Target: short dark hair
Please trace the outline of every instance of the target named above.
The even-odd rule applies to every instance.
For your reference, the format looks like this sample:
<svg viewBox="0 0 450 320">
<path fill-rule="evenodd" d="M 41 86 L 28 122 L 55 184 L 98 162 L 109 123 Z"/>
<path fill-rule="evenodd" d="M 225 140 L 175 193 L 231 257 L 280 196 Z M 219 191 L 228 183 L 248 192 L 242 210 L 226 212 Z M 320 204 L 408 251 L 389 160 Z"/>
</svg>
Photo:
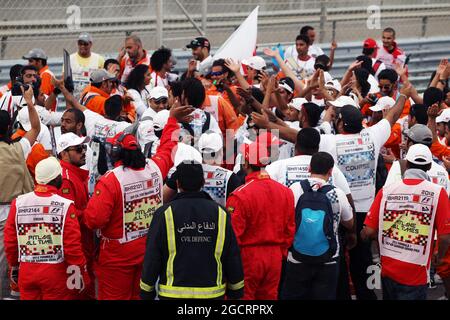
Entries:
<svg viewBox="0 0 450 320">
<path fill-rule="evenodd" d="M 74 114 L 75 121 L 76 123 L 80 123 L 80 122 L 84 124 L 85 122 L 85 117 L 84 113 L 80 110 L 75 108 L 69 108 L 71 109 L 67 109 L 64 113 L 70 113 Z"/>
<path fill-rule="evenodd" d="M 312 156 L 310 164 L 311 172 L 313 174 L 326 174 L 329 170 L 333 168 L 334 164 L 334 160 L 332 156 L 329 153 L 325 152 L 317 152 Z"/>
<path fill-rule="evenodd" d="M 133 89 L 138 91 L 139 92 L 145 85 L 144 81 L 145 81 L 144 77 L 145 73 L 149 70 L 148 66 L 144 64 L 139 64 L 132 70 L 128 76 L 125 86 L 128 89 Z"/>
<path fill-rule="evenodd" d="M 107 59 L 104 63 L 104 69 L 106 69 L 107 70 L 110 64 L 115 64 L 120 66 L 120 63 L 115 59 L 114 59 L 110 58 L 112 59 Z"/>
<path fill-rule="evenodd" d="M 395 30 L 391 27 L 388 27 L 384 29 L 383 32 L 388 32 L 393 34 L 393 37 L 397 36 L 396 35 L 396 34 Z"/>
<path fill-rule="evenodd" d="M 318 152 L 320 143 L 320 138 L 321 140 L 320 134 L 316 129 L 312 128 L 304 128 L 298 132 L 295 147 L 297 151 L 303 154 L 308 155 L 312 155 Z"/>
<path fill-rule="evenodd" d="M 23 76 L 27 70 L 34 70 L 37 74 L 38 72 L 38 70 L 35 66 L 31 65 L 26 65 L 22 67 L 20 71 L 20 75 Z"/>
<path fill-rule="evenodd" d="M 365 55 L 370 55 L 374 53 L 375 49 L 376 48 L 363 48 L 362 53 Z"/>
<path fill-rule="evenodd" d="M 23 65 L 19 64 L 14 64 L 10 69 L 9 74 L 11 82 L 14 83 L 17 77 L 19 77 L 21 75 L 21 71 L 23 67 Z"/>
<path fill-rule="evenodd" d="M 425 164 L 421 165 L 412 163 L 408 161 L 407 162 L 407 168 L 410 169 L 417 169 L 421 170 L 425 172 L 429 171 L 431 169 L 432 163 Z"/>
<path fill-rule="evenodd" d="M 310 44 L 310 40 L 309 37 L 305 34 L 300 34 L 296 37 L 296 41 L 302 41 L 309 45 Z"/>
<path fill-rule="evenodd" d="M 204 184 L 204 180 L 203 169 L 202 165 L 198 163 L 189 163 L 181 162 L 176 168 L 175 178 L 178 182 L 180 186 L 184 191 L 193 192 L 201 190 Z"/>
<path fill-rule="evenodd" d="M 150 59 L 150 63 L 151 67 L 154 71 L 160 71 L 163 67 L 164 64 L 167 63 L 172 55 L 172 51 L 168 48 L 162 47 L 161 48 L 155 51 L 152 55 Z"/>
<path fill-rule="evenodd" d="M 303 104 L 302 108 L 302 112 L 304 111 L 306 114 L 308 118 L 309 125 L 312 127 L 316 127 L 317 126 L 320 119 L 322 113 L 324 109 L 316 104 L 311 102 L 308 102 Z"/>
<path fill-rule="evenodd" d="M 443 91 L 435 87 L 429 87 L 424 91 L 423 96 L 423 104 L 426 106 L 430 106 L 436 103 L 440 104 L 443 100 L 444 98 Z"/>
<path fill-rule="evenodd" d="M 317 67 L 315 66 L 322 66 L 321 70 L 322 69 L 325 71 L 329 71 L 329 65 L 331 61 L 329 57 L 327 55 L 323 54 L 316 57 L 314 68 L 317 70 Z"/>
<path fill-rule="evenodd" d="M 202 106 L 206 96 L 205 89 L 202 83 L 199 79 L 195 78 L 188 78 L 182 81 L 182 88 L 185 98 L 189 101 L 187 102 L 195 108 L 199 108 Z"/>
<path fill-rule="evenodd" d="M 229 76 L 232 75 L 232 71 L 225 65 L 225 60 L 223 59 L 218 59 L 213 62 L 212 67 L 218 66 L 222 67 L 222 69 L 224 73 L 227 72 L 229 73 Z"/>
<path fill-rule="evenodd" d="M 109 119 L 113 120 L 117 118 L 120 114 L 123 106 L 123 102 L 122 98 L 118 95 L 113 95 L 106 100 L 105 103 L 104 107 L 105 113 Z"/>
<path fill-rule="evenodd" d="M 428 121 L 428 116 L 427 112 L 429 107 L 423 104 L 413 104 L 410 109 L 410 113 L 409 111 L 410 116 L 415 118 L 417 123 L 425 125 L 427 125 Z"/>
<path fill-rule="evenodd" d="M 314 30 L 314 28 L 312 26 L 308 25 L 304 26 L 300 29 L 300 34 L 302 35 L 306 35 L 309 30 Z"/>
<path fill-rule="evenodd" d="M 381 71 L 378 76 L 378 80 L 384 79 L 389 80 L 392 84 L 396 82 L 398 79 L 398 75 L 396 71 L 392 69 L 385 69 Z"/>
</svg>

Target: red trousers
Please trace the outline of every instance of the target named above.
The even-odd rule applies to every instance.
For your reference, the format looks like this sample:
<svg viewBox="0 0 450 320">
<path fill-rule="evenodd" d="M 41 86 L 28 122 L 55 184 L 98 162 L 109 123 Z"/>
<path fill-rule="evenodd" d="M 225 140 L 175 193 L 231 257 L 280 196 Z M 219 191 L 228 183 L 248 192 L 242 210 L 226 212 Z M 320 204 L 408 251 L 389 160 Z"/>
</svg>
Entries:
<svg viewBox="0 0 450 320">
<path fill-rule="evenodd" d="M 78 289 L 69 289 L 67 282 L 68 280 L 67 267 L 66 263 L 56 264 L 21 263 L 19 273 L 19 282 L 20 300 L 75 300 L 79 298 Z"/>
<path fill-rule="evenodd" d="M 94 272 L 98 280 L 98 300 L 139 300 L 140 288 L 140 283 L 143 261 L 145 253 L 146 236 L 142 238 L 125 244 L 121 244 L 117 241 L 102 241 L 98 260 L 94 267 Z"/>
<path fill-rule="evenodd" d="M 282 253 L 279 246 L 260 246 L 258 247 L 245 247 L 241 248 L 241 252 L 244 274 L 244 280 L 245 286 L 243 300 L 278 300 L 278 288 L 281 276 L 282 262 Z"/>
<path fill-rule="evenodd" d="M 112 267 L 102 266 L 97 266 L 95 271 L 98 281 L 98 300 L 139 300 L 140 287 L 139 286 L 142 269 L 142 263 L 141 265 L 131 266 L 116 266 Z"/>
</svg>

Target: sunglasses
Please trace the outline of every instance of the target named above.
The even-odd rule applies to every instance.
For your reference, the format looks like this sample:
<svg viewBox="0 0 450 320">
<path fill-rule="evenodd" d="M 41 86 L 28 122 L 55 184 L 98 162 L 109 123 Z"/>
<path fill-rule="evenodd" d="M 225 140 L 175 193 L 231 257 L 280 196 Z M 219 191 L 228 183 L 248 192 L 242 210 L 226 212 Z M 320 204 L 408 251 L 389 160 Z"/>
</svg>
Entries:
<svg viewBox="0 0 450 320">
<path fill-rule="evenodd" d="M 82 153 L 82 152 L 87 150 L 87 145 L 85 144 L 81 145 L 80 145 L 73 147 L 71 147 L 67 148 L 67 151 L 74 151 L 78 153 Z"/>
<path fill-rule="evenodd" d="M 391 89 L 392 85 L 383 85 L 385 86 L 382 85 L 377 86 L 381 89 Z"/>
<path fill-rule="evenodd" d="M 219 71 L 221 72 L 211 72 L 210 75 L 213 76 L 219 76 L 224 74 L 226 72 L 223 71 Z"/>
</svg>

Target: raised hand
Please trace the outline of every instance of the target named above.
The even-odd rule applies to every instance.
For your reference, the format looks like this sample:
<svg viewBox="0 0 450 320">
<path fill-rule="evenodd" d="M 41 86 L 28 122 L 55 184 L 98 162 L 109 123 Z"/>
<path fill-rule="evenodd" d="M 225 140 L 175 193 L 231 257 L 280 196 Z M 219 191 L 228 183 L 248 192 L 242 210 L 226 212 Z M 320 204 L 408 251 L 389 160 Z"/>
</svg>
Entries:
<svg viewBox="0 0 450 320">
<path fill-rule="evenodd" d="M 196 109 L 191 106 L 181 106 L 179 100 L 177 99 L 176 98 L 174 103 L 170 109 L 170 117 L 175 117 L 178 121 L 179 122 L 183 122 L 188 123 L 192 120 L 192 116 L 189 115 Z"/>
<path fill-rule="evenodd" d="M 274 50 L 273 50 L 270 48 L 265 48 L 263 51 L 266 55 L 271 57 L 275 57 L 280 54 L 279 53 L 278 49 Z"/>
<path fill-rule="evenodd" d="M 226 60 L 225 58 L 225 66 L 229 68 L 232 72 L 236 73 L 240 72 L 240 63 L 238 63 L 234 62 L 231 58 L 227 58 Z"/>
<path fill-rule="evenodd" d="M 349 67 L 348 69 L 351 71 L 352 71 L 358 68 L 362 65 L 363 61 L 354 61 Z"/>
</svg>

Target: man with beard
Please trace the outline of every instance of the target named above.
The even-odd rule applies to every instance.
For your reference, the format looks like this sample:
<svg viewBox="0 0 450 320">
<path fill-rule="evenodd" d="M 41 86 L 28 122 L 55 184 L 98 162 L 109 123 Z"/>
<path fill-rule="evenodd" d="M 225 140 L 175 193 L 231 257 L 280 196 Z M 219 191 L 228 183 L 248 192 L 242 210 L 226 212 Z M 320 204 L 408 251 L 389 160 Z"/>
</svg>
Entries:
<svg viewBox="0 0 450 320">
<path fill-rule="evenodd" d="M 128 76 L 133 69 L 139 64 L 150 65 L 150 55 L 147 51 L 143 49 L 142 41 L 138 36 L 134 35 L 129 35 L 125 40 L 125 45 L 122 49 L 117 60 L 120 62 L 121 71 L 120 78 L 122 84 L 126 83 Z"/>
</svg>

